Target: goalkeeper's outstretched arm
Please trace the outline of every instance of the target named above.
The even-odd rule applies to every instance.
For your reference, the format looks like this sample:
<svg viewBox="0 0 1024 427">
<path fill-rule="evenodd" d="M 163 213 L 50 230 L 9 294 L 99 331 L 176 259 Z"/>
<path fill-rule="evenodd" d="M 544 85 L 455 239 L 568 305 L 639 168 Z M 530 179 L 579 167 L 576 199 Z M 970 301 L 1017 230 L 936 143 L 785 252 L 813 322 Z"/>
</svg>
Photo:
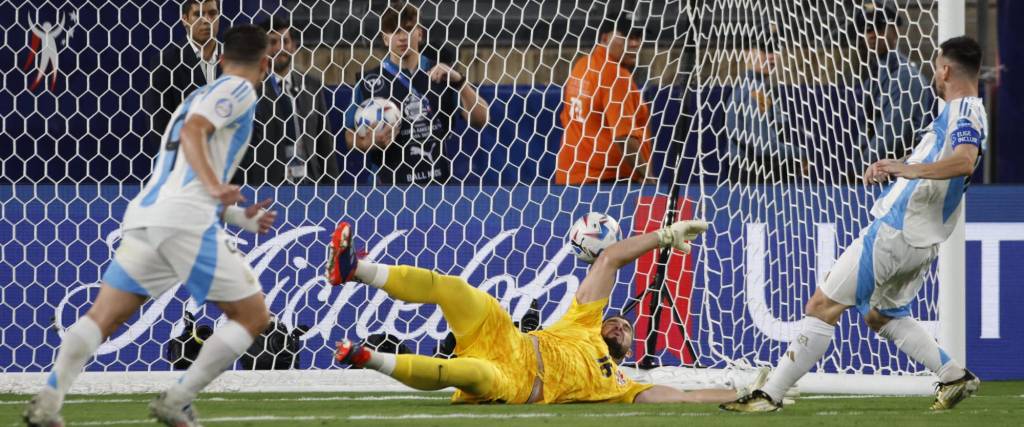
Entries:
<svg viewBox="0 0 1024 427">
<path fill-rule="evenodd" d="M 673 247 L 686 253 L 690 252 L 691 247 L 687 242 L 694 239 L 706 230 L 708 225 L 705 221 L 699 220 L 678 221 L 670 226 L 661 229 L 655 232 L 631 237 L 616 243 L 605 249 L 594 263 L 576 294 L 576 299 L 579 304 L 584 304 L 605 298 L 609 296 L 615 283 L 616 274 L 618 269 L 636 260 L 645 253 L 660 247 Z"/>
<path fill-rule="evenodd" d="M 732 389 L 705 389 L 689 391 L 682 391 L 669 386 L 660 385 L 656 385 L 642 392 L 635 398 L 634 403 L 723 403 L 735 400 L 737 396 L 737 392 Z"/>
</svg>

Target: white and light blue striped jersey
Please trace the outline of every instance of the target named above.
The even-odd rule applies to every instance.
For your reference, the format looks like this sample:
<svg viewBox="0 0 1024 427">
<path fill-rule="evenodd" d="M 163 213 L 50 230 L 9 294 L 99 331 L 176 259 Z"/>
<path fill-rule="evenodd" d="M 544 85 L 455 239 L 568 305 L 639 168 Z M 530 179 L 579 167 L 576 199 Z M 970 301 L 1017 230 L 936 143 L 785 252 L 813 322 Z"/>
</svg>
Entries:
<svg viewBox="0 0 1024 427">
<path fill-rule="evenodd" d="M 122 227 L 128 229 L 156 226 L 201 231 L 206 230 L 216 220 L 220 208 L 218 200 L 210 196 L 179 149 L 181 131 L 186 119 L 194 115 L 200 115 L 212 123 L 215 129 L 208 137 L 206 154 L 212 167 L 222 182 L 227 182 L 232 176 L 247 148 L 252 131 L 257 97 L 252 84 L 247 80 L 237 76 L 225 75 L 190 94 L 174 112 L 162 137 L 161 149 L 152 173 L 141 191 L 128 206 Z"/>
<path fill-rule="evenodd" d="M 871 211 L 872 216 L 902 232 L 908 244 L 917 247 L 926 247 L 943 242 L 953 231 L 962 209 L 962 197 L 970 183 L 970 177 L 960 177 L 943 180 L 898 178 L 875 203 Z M 965 97 L 940 105 L 942 113 L 924 130 L 924 134 L 908 159 L 907 164 L 932 163 L 949 157 L 957 146 L 967 144 L 977 146 L 980 152 L 974 167 L 979 164 L 986 147 L 987 119 L 982 100 L 976 97 Z"/>
</svg>

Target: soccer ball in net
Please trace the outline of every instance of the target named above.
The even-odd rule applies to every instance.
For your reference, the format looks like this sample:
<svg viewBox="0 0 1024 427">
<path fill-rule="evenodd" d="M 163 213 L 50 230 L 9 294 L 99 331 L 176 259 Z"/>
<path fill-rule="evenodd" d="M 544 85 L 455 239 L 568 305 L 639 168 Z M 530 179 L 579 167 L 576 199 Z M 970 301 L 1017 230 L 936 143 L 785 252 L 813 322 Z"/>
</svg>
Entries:
<svg viewBox="0 0 1024 427">
<path fill-rule="evenodd" d="M 357 133 L 361 136 L 374 129 L 382 122 L 393 126 L 397 125 L 401 117 L 401 111 L 397 105 L 388 99 L 382 98 L 372 98 L 363 102 L 360 106 L 355 115 L 355 124 L 357 127 Z"/>
<path fill-rule="evenodd" d="M 575 256 L 584 262 L 593 263 L 606 248 L 621 239 L 621 228 L 615 219 L 605 214 L 591 212 L 578 219 L 570 229 L 569 237 L 570 245 Z"/>
</svg>

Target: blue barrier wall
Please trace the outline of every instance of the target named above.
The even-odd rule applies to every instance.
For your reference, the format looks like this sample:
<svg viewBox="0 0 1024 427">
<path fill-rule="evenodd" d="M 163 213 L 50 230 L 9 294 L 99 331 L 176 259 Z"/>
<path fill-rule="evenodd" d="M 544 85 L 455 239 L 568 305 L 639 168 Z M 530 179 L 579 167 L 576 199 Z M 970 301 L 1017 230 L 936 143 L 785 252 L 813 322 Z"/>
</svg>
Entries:
<svg viewBox="0 0 1024 427">
<path fill-rule="evenodd" d="M 339 219 L 354 221 L 360 242 L 367 244 L 373 257 L 383 262 L 414 264 L 468 277 L 469 281 L 492 292 L 518 319 L 534 299 L 539 300 L 545 321 L 554 321 L 565 307 L 586 270 L 568 254 L 563 237 L 574 218 L 587 211 L 603 211 L 622 219 L 624 229 L 631 229 L 638 198 L 652 192 L 557 187 L 358 188 L 341 191 L 327 188 L 263 188 L 248 197 L 275 197 L 283 224 L 272 234 L 254 239 L 248 232 L 239 235 L 271 303 L 272 312 L 285 323 L 314 327 L 304 338 L 303 366 L 330 367 L 330 343 L 344 336 L 355 340 L 381 330 L 396 334 L 422 352 L 430 353 L 445 328 L 435 308 L 395 304 L 366 286 L 324 287 L 318 276 L 328 232 Z M 130 186 L 0 186 L 4 222 L 0 222 L 0 235 L 13 237 L 2 244 L 0 275 L 4 310 L 0 310 L 0 369 L 6 372 L 46 370 L 60 339 L 55 324 L 66 328 L 84 310 L 116 243 L 118 221 L 128 200 L 138 189 Z M 707 258 L 697 254 L 693 301 L 713 300 L 713 305 L 694 304 L 689 311 L 699 362 L 707 367 L 724 364 L 711 350 L 750 360 L 775 361 L 786 345 L 754 325 L 745 296 L 744 258 L 751 236 L 744 234 L 748 225 L 729 213 L 740 211 L 759 217 L 774 205 L 807 221 L 765 221 L 768 230 L 765 299 L 772 317 L 784 322 L 797 321 L 815 280 L 817 226 L 844 217 L 852 219 L 836 225 L 837 249 L 846 246 L 866 218 L 862 208 L 846 205 L 828 209 L 828 200 L 855 200 L 867 196 L 858 188 L 807 192 L 803 203 L 775 204 L 748 196 L 753 193 L 776 199 L 762 190 L 730 192 L 721 188 L 709 202 L 721 208 L 704 243 Z M 1017 286 L 1024 269 L 1016 260 L 1024 254 L 1024 188 L 976 186 L 968 194 L 967 295 L 968 365 L 986 379 L 1024 378 L 1024 367 L 1011 361 L 1024 352 L 1024 329 L 1016 328 L 1013 313 L 1024 301 L 1024 287 Z M 91 370 L 166 369 L 161 353 L 167 338 L 180 332 L 179 319 L 188 299 L 181 290 L 147 306 L 147 314 L 130 322 L 137 327 L 120 331 L 102 350 Z M 872 373 L 880 364 L 907 366 L 907 361 L 850 316 L 844 318 L 840 338 L 836 345 L 837 356 L 824 367 L 834 372 L 836 360 L 848 368 Z M 631 265 L 622 272 L 610 306 L 621 308 L 629 297 L 635 271 Z M 926 321 L 934 320 L 921 302 L 912 309 Z M 219 314 L 209 308 L 199 319 L 208 324 Z M 934 284 L 921 291 L 934 297 Z M 675 364 L 670 353 L 661 360 Z"/>
</svg>

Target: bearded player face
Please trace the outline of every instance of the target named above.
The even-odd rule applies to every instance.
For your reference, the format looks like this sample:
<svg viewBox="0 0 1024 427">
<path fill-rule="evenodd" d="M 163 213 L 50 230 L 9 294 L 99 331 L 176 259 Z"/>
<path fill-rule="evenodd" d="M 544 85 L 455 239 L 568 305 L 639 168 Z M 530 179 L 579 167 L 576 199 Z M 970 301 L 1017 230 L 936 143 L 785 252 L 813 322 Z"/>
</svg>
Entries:
<svg viewBox="0 0 1024 427">
<path fill-rule="evenodd" d="M 615 360 L 620 361 L 631 355 L 631 349 L 634 333 L 632 325 L 625 319 L 621 317 L 615 316 L 607 319 L 603 322 L 602 327 L 601 334 L 609 349 L 610 356 Z"/>
</svg>

